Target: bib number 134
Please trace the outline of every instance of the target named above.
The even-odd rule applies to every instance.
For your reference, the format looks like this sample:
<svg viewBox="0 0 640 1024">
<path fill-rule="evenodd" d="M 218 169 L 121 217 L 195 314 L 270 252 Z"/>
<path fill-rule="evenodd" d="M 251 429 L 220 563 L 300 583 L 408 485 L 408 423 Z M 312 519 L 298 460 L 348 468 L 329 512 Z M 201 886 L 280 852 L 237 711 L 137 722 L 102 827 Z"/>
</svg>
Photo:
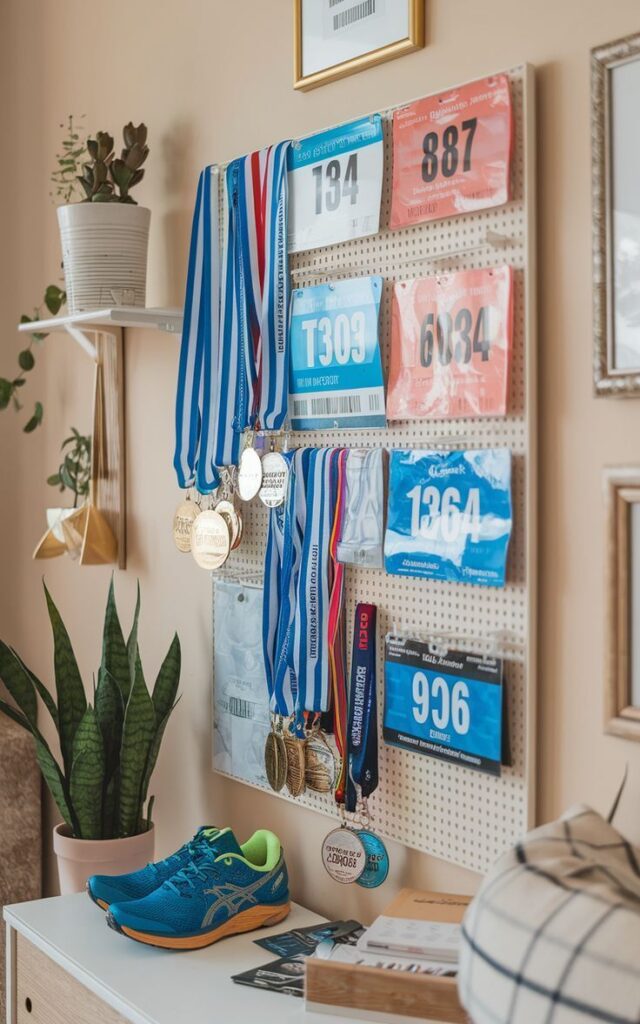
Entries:
<svg viewBox="0 0 640 1024">
<path fill-rule="evenodd" d="M 325 212 L 334 212 L 343 204 L 352 206 L 356 203 L 359 189 L 358 182 L 358 153 L 352 153 L 348 158 L 344 171 L 340 159 L 332 159 L 326 165 L 320 164 L 311 168 L 315 184 L 315 215 L 321 215 Z"/>
</svg>

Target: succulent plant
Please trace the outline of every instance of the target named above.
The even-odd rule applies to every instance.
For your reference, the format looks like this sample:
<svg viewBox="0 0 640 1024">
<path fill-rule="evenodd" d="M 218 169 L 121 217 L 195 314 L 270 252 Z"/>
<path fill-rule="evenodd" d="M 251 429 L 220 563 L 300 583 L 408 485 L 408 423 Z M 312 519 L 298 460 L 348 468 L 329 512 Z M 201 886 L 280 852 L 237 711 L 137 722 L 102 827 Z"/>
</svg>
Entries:
<svg viewBox="0 0 640 1024">
<path fill-rule="evenodd" d="M 112 578 L 109 590 L 103 633 L 102 655 L 92 704 L 88 703 L 70 638 L 49 591 L 44 586 L 54 643 L 55 699 L 12 648 L 0 640 L 0 676 L 16 705 L 0 699 L 0 710 L 33 734 L 39 767 L 64 820 L 75 838 L 96 840 L 133 836 L 150 828 L 153 797 L 147 802 L 148 788 L 168 720 L 175 706 L 181 663 L 180 643 L 175 634 L 156 679 L 152 693 L 147 689 L 138 647 L 139 589 L 131 632 L 125 642 L 117 612 Z M 59 738 L 62 764 L 57 761 L 38 725 L 38 695 L 56 726 Z"/>
<path fill-rule="evenodd" d="M 130 121 L 123 129 L 124 146 L 118 159 L 114 154 L 114 138 L 107 132 L 97 132 L 96 139 L 87 139 L 87 147 L 91 160 L 83 165 L 83 174 L 77 178 L 85 193 L 85 202 L 108 202 L 135 203 L 128 191 L 141 181 L 144 175 L 142 165 L 147 157 L 149 150 L 146 144 L 147 128 L 143 123 L 135 127 Z"/>
</svg>

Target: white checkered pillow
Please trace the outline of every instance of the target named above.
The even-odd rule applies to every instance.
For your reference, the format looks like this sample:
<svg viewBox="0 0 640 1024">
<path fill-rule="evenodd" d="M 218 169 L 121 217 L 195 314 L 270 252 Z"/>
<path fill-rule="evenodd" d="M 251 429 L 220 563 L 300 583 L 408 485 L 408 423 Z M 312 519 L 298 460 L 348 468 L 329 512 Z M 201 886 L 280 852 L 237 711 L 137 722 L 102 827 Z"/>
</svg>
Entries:
<svg viewBox="0 0 640 1024">
<path fill-rule="evenodd" d="M 576 1024 L 590 1020 L 620 1024 L 640 1023 L 640 853 L 595 811 L 581 806 L 570 810 L 563 818 L 533 831 L 494 865 L 464 917 L 458 984 L 460 1000 L 475 1024 Z"/>
</svg>

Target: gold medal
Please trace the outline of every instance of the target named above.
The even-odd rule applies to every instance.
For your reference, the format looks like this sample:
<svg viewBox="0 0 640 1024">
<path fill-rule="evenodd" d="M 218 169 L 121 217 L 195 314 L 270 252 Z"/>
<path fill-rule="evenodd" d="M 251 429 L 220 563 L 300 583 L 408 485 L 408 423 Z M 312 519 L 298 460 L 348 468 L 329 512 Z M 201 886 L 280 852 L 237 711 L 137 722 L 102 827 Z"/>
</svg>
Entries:
<svg viewBox="0 0 640 1024">
<path fill-rule="evenodd" d="M 263 472 L 261 458 L 254 447 L 246 447 L 241 453 L 236 482 L 238 494 L 243 501 L 251 501 L 258 493 L 262 483 Z"/>
<path fill-rule="evenodd" d="M 305 789 L 305 741 L 289 733 L 284 735 L 287 761 L 286 772 L 286 784 L 291 796 L 296 797 L 301 795 Z"/>
<path fill-rule="evenodd" d="M 243 533 L 243 520 L 241 515 L 238 511 L 236 513 L 238 525 L 238 533 L 235 542 L 231 546 L 234 551 L 240 544 L 242 539 Z"/>
<path fill-rule="evenodd" d="M 200 567 L 207 570 L 217 569 L 227 560 L 230 550 L 230 535 L 227 523 L 219 513 L 213 510 L 207 510 L 200 513 L 194 521 L 191 533 L 191 552 L 195 560 Z"/>
<path fill-rule="evenodd" d="M 193 524 L 200 512 L 199 506 L 194 501 L 186 500 L 179 505 L 174 515 L 173 522 L 173 536 L 174 542 L 179 551 L 187 554 L 191 549 L 191 533 Z"/>
<path fill-rule="evenodd" d="M 336 774 L 336 764 L 334 756 L 325 737 L 320 731 L 315 731 L 305 740 L 305 781 L 308 788 L 316 792 L 325 793 L 331 792 L 335 786 Z"/>
<path fill-rule="evenodd" d="M 230 548 L 233 549 L 238 545 L 241 531 L 239 517 L 231 500 L 223 499 L 216 504 L 215 511 L 221 515 L 227 524 L 230 536 Z"/>
<path fill-rule="evenodd" d="M 287 775 L 287 752 L 283 736 L 272 728 L 266 739 L 264 753 L 265 770 L 269 784 L 274 791 L 279 792 L 284 786 Z"/>
</svg>

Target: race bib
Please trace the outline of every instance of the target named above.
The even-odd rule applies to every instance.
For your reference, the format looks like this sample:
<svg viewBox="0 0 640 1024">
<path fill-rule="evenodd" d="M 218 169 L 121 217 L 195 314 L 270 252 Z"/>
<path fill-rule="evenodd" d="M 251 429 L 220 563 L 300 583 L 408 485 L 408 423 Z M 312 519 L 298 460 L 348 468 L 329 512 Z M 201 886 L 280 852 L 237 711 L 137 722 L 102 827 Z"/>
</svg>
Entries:
<svg viewBox="0 0 640 1024">
<path fill-rule="evenodd" d="M 512 340 L 512 269 L 504 266 L 499 268 L 471 270 L 397 283 L 393 295 L 391 352 L 386 416 L 391 420 L 401 420 L 505 415 L 507 410 L 508 375 Z"/>
<path fill-rule="evenodd" d="M 290 361 L 289 416 L 293 430 L 356 427 L 385 427 L 384 388 L 378 334 L 378 325 L 382 284 L 382 277 L 367 277 L 298 289 L 293 292 L 290 326 Z"/>
<path fill-rule="evenodd" d="M 291 145 L 288 156 L 288 241 L 290 253 L 331 245 L 378 232 L 383 174 L 383 135 L 381 117 L 377 114 L 317 134 Z"/>
<path fill-rule="evenodd" d="M 385 537 L 385 568 L 388 573 L 501 587 L 505 584 L 506 560 L 512 524 L 511 481 L 511 454 L 508 449 L 496 448 L 473 451 L 391 451 L 387 527 Z"/>
<path fill-rule="evenodd" d="M 396 111 L 393 120 L 393 179 L 390 227 L 397 228 L 501 205 L 510 199 L 510 160 L 512 144 L 512 112 L 509 82 L 506 75 L 498 75 L 460 87 L 449 92 L 419 100 Z"/>
<path fill-rule="evenodd" d="M 503 665 L 501 660 L 466 653 L 451 651 L 443 655 L 434 653 L 430 645 L 416 640 L 388 636 L 385 647 L 385 696 L 383 734 L 385 742 L 416 752 L 500 776 L 503 738 Z"/>
</svg>

